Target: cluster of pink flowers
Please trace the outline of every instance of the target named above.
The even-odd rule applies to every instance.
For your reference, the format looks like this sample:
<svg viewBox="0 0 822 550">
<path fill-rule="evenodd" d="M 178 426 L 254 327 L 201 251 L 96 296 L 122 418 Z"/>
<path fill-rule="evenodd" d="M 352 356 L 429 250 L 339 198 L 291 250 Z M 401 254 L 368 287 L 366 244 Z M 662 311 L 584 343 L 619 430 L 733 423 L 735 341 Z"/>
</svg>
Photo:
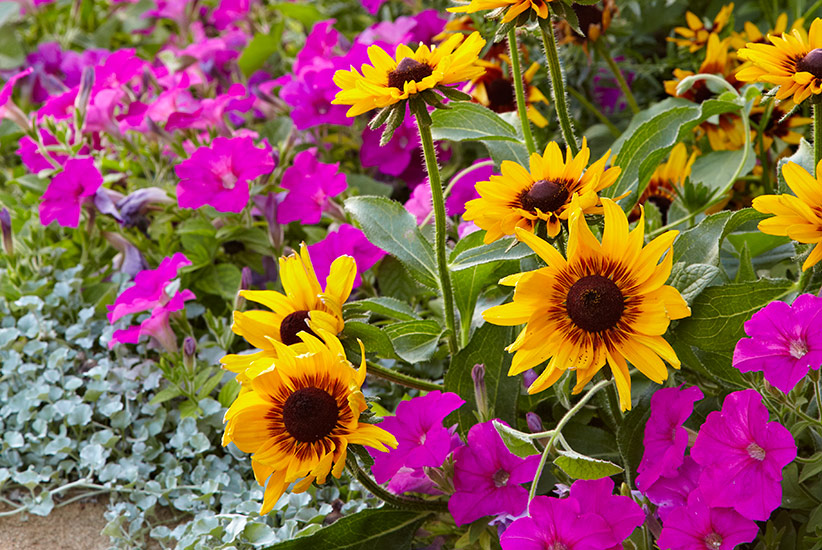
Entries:
<svg viewBox="0 0 822 550">
<path fill-rule="evenodd" d="M 638 470 L 637 486 L 657 508 L 657 513 L 662 525 L 659 541 L 660 547 L 678 550 L 704 549 L 707 540 L 717 548 L 731 548 L 754 539 L 758 531 L 755 521 L 766 520 L 781 503 L 782 469 L 796 457 L 796 445 L 790 432 L 778 422 L 768 422 L 768 412 L 756 390 L 737 391 L 727 396 L 720 411 L 711 412 L 700 429 L 686 457 L 690 434 L 683 426 L 693 411 L 694 403 L 704 397 L 697 387 L 661 389 L 655 392 L 651 402 L 651 415 L 645 429 L 645 453 Z"/>
</svg>

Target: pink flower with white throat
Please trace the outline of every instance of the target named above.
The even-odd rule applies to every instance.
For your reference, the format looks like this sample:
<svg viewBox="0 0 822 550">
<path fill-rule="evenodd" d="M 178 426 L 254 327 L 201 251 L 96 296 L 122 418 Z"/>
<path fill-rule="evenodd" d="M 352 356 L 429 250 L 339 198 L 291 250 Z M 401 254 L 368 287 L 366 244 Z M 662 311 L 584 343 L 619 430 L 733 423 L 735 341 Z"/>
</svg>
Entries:
<svg viewBox="0 0 822 550">
<path fill-rule="evenodd" d="M 220 212 L 241 212 L 249 200 L 249 181 L 272 171 L 275 165 L 270 149 L 255 147 L 251 137 L 238 137 L 232 138 L 218 137 L 210 145 L 198 148 L 191 157 L 175 167 L 175 172 L 181 180 L 177 187 L 178 206 L 182 208 L 198 208 L 205 205 L 210 205 Z"/>
</svg>

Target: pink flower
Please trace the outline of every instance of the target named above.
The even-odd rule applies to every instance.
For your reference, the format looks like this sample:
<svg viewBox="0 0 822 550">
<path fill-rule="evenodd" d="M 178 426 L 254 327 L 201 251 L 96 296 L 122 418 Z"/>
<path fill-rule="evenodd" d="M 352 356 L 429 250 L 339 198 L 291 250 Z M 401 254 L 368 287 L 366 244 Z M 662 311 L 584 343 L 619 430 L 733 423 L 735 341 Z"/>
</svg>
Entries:
<svg viewBox="0 0 822 550">
<path fill-rule="evenodd" d="M 657 506 L 657 513 L 664 522 L 671 510 L 686 504 L 688 496 L 698 487 L 702 468 L 690 456 L 686 456 L 673 477 L 661 477 L 643 492 L 648 498 L 650 502 Z"/>
<path fill-rule="evenodd" d="M 742 516 L 733 509 L 708 507 L 702 495 L 698 490 L 689 497 L 687 506 L 681 506 L 671 511 L 665 521 L 658 543 L 660 548 L 675 550 L 732 550 L 742 543 L 751 542 L 756 536 L 758 528 L 755 522 Z"/>
<path fill-rule="evenodd" d="M 764 376 L 767 381 L 787 394 L 806 376 L 810 367 L 817 371 L 822 364 L 822 331 L 819 327 L 822 322 L 822 297 L 806 294 L 796 298 L 791 306 L 779 301 L 772 302 L 756 313 L 745 324 L 745 331 L 750 338 L 739 339 L 734 352 L 733 365 L 742 372 L 764 371 Z"/>
<path fill-rule="evenodd" d="M 249 198 L 249 181 L 273 170 L 275 164 L 270 150 L 257 148 L 250 137 L 228 138 L 218 137 L 210 145 L 198 148 L 190 158 L 175 166 L 175 172 L 181 180 L 177 187 L 178 204 L 182 208 L 198 208 L 205 205 L 210 205 L 220 212 L 240 212 L 247 205 Z"/>
<path fill-rule="evenodd" d="M 221 0 L 220 4 L 213 12 L 211 16 L 215 26 L 219 31 L 229 27 L 236 21 L 243 18 L 247 15 L 250 8 L 250 0 Z"/>
<path fill-rule="evenodd" d="M 384 146 L 379 146 L 382 130 L 365 129 L 362 136 L 363 142 L 360 151 L 360 160 L 364 167 L 376 166 L 381 173 L 399 177 L 412 163 L 422 163 L 420 138 L 413 117 L 407 113 L 402 123 L 394 133 L 392 139 Z"/>
<path fill-rule="evenodd" d="M 7 108 L 12 96 L 15 84 L 21 79 L 32 73 L 33 70 L 31 67 L 10 77 L 0 89 L 0 121 L 6 117 Z"/>
<path fill-rule="evenodd" d="M 321 220 L 322 212 L 328 207 L 330 199 L 347 189 L 346 175 L 339 171 L 339 163 L 329 164 L 319 162 L 314 149 L 302 151 L 295 156 L 293 164 L 284 172 L 280 186 L 290 191 L 278 207 L 278 222 L 282 224 L 298 221 L 304 224 L 316 224 Z"/>
<path fill-rule="evenodd" d="M 387 253 L 369 242 L 362 231 L 357 228 L 347 224 L 343 224 L 335 231 L 330 231 L 322 241 L 308 246 L 315 272 L 320 283 L 325 287 L 327 284 L 326 280 L 330 272 L 330 267 L 334 260 L 340 256 L 345 255 L 352 256 L 355 260 L 357 271 L 352 288 L 356 288 L 362 283 L 361 274 L 369 269 Z"/>
<path fill-rule="evenodd" d="M 464 525 L 485 516 L 505 514 L 516 516 L 524 512 L 528 502 L 528 491 L 520 485 L 532 481 L 539 461 L 539 455 L 522 458 L 511 453 L 504 444 L 492 421 L 472 426 L 467 437 L 467 445 L 456 449 L 454 453 L 454 486 L 456 490 L 449 500 L 448 507 L 457 525 Z"/>
<path fill-rule="evenodd" d="M 613 536 L 610 527 L 602 517 L 582 510 L 578 500 L 571 498 L 561 499 L 537 495 L 530 503 L 528 516 L 514 521 L 506 530 L 500 539 L 502 550 L 541 550 L 552 549 L 575 550 L 601 550 L 612 547 Z"/>
<path fill-rule="evenodd" d="M 369 13 L 373 15 L 378 12 L 380 7 L 386 0 L 361 0 L 362 5 Z"/>
<path fill-rule="evenodd" d="M 577 500 L 581 511 L 594 514 L 603 519 L 608 526 L 612 536 L 612 540 L 607 550 L 623 550 L 622 542 L 634 532 L 645 520 L 645 514 L 637 503 L 627 496 L 613 495 L 614 483 L 609 477 L 596 480 L 578 480 L 573 483 L 569 492 L 569 498 Z"/>
<path fill-rule="evenodd" d="M 404 205 L 407 211 L 415 216 L 417 223 L 421 225 L 427 216 L 431 215 L 433 207 L 432 200 L 432 194 L 430 186 L 427 182 L 414 188 L 409 199 Z M 433 216 L 431 216 L 428 223 L 433 222 Z"/>
<path fill-rule="evenodd" d="M 390 480 L 389 489 L 398 493 L 403 487 L 394 486 L 394 477 L 402 468 L 419 469 L 426 467 L 440 467 L 455 447 L 459 440 L 453 429 L 443 427 L 444 418 L 464 404 L 464 400 L 454 393 L 443 393 L 439 391 L 433 391 L 423 396 L 400 402 L 394 416 L 385 417 L 379 426 L 394 435 L 398 441 L 398 447 L 386 453 L 382 452 L 373 454 L 374 461 L 372 472 L 376 481 L 380 484 Z"/>
<path fill-rule="evenodd" d="M 42 198 L 39 208 L 41 225 L 46 226 L 56 219 L 59 225 L 66 227 L 77 227 L 79 223 L 81 207 L 86 198 L 93 196 L 102 184 L 103 178 L 91 157 L 82 157 L 67 160 L 62 172 L 54 176 Z"/>
<path fill-rule="evenodd" d="M 176 337 L 169 326 L 169 317 L 172 312 L 183 309 L 184 302 L 195 298 L 194 293 L 189 290 L 178 291 L 172 296 L 168 296 L 165 289 L 170 282 L 176 278 L 180 268 L 192 264 L 183 253 L 176 253 L 171 257 L 166 257 L 155 270 L 143 270 L 135 276 L 135 285 L 125 290 L 118 296 L 113 305 L 108 306 L 109 311 L 108 318 L 112 324 L 125 315 L 151 310 L 151 315 L 139 325 L 115 331 L 109 345 L 110 349 L 118 343 L 137 343 L 142 335 L 153 336 L 167 351 L 177 351 Z"/>
<path fill-rule="evenodd" d="M 489 158 L 479 159 L 470 167 L 454 176 L 449 184 L 451 186 L 451 190 L 446 200 L 446 211 L 449 216 L 461 216 L 465 211 L 465 203 L 480 196 L 476 189 L 476 184 L 481 181 L 487 181 L 494 172 L 494 167 Z"/>
<path fill-rule="evenodd" d="M 638 469 L 639 474 L 636 480 L 637 488 L 643 491 L 652 485 L 662 476 L 671 477 L 676 475 L 676 471 L 682 463 L 688 440 L 688 434 L 683 425 L 693 411 L 694 403 L 703 398 L 703 393 L 698 387 L 694 386 L 686 389 L 679 388 L 665 388 L 657 390 L 651 398 L 651 415 L 645 427 L 644 444 L 644 454 Z"/>
<path fill-rule="evenodd" d="M 701 428 L 691 452 L 691 457 L 704 468 L 700 481 L 700 487 L 711 487 L 704 492 L 711 506 L 733 508 L 743 516 L 753 520 L 766 520 L 774 509 L 780 506 L 782 495 L 782 469 L 796 457 L 796 445 L 790 432 L 778 422 L 768 422 L 768 411 L 758 393 L 752 389 L 731 393 L 726 397 L 721 411 L 711 412 Z"/>
</svg>

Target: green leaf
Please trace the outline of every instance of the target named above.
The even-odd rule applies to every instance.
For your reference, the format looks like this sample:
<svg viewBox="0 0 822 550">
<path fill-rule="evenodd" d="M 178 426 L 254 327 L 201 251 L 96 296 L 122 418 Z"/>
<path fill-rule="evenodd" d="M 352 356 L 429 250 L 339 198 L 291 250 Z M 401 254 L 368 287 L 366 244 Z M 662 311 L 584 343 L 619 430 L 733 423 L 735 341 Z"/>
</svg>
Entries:
<svg viewBox="0 0 822 550">
<path fill-rule="evenodd" d="M 16 2 L 2 1 L 4 2 L 0 2 L 0 27 L 6 23 L 15 16 L 19 14 L 20 10 L 20 5 Z"/>
<path fill-rule="evenodd" d="M 159 392 L 151 399 L 150 404 L 155 405 L 163 403 L 181 395 L 180 389 L 176 386 L 168 386 Z"/>
<path fill-rule="evenodd" d="M 431 288 L 438 288 L 438 277 L 433 247 L 423 236 L 416 224 L 416 218 L 399 203 L 383 197 L 363 196 L 350 198 L 345 201 L 345 208 L 358 222 L 369 241 L 395 257 L 412 273 L 417 280 Z"/>
<path fill-rule="evenodd" d="M 244 76 L 248 77 L 263 66 L 266 60 L 279 49 L 283 30 L 283 25 L 276 25 L 269 34 L 255 33 L 255 35 L 243 50 L 237 62 Z"/>
<path fill-rule="evenodd" d="M 534 445 L 532 440 L 528 435 L 496 420 L 493 420 L 493 425 L 501 437 L 504 443 L 510 452 L 520 457 L 524 457 L 539 454 L 539 452 Z"/>
<path fill-rule="evenodd" d="M 379 549 L 404 550 L 410 549 L 414 535 L 428 514 L 410 511 L 384 508 L 380 509 L 367 509 L 340 519 L 334 523 L 306 537 L 298 538 L 271 546 L 266 550 L 310 550 L 323 549 L 346 550 L 370 550 Z"/>
<path fill-rule="evenodd" d="M 198 288 L 208 293 L 223 297 L 225 299 L 230 301 L 234 299 L 238 291 L 241 281 L 242 275 L 240 270 L 235 264 L 223 263 L 204 269 L 200 275 L 196 278 L 195 282 Z"/>
<path fill-rule="evenodd" d="M 625 471 L 626 482 L 630 485 L 644 452 L 644 432 L 650 413 L 650 396 L 643 396 L 637 404 L 623 418 L 617 429 L 617 445 L 622 462 L 629 470 Z"/>
<path fill-rule="evenodd" d="M 470 235 L 460 241 L 452 253 L 449 266 L 452 271 L 457 271 L 471 267 L 501 260 L 518 260 L 533 255 L 533 251 L 528 246 L 513 239 L 501 239 L 489 244 L 481 244 L 470 248 L 470 244 L 481 242 L 484 234 L 478 232 Z"/>
<path fill-rule="evenodd" d="M 698 157 L 694 163 L 690 177 L 691 184 L 701 184 L 711 191 L 710 199 L 716 199 L 720 190 L 727 184 L 734 175 L 744 153 L 744 148 L 733 151 L 717 151 Z M 746 162 L 739 176 L 745 176 L 752 170 L 756 162 L 756 156 L 751 146 L 748 151 Z"/>
<path fill-rule="evenodd" d="M 183 250 L 187 257 L 193 264 L 191 268 L 193 270 L 206 266 L 211 265 L 215 256 L 219 244 L 216 238 L 216 229 L 207 221 L 198 217 L 188 219 L 179 225 L 176 229 L 176 233 L 180 238 Z"/>
<path fill-rule="evenodd" d="M 554 460 L 554 464 L 573 479 L 594 480 L 612 476 L 623 472 L 623 468 L 609 461 L 592 458 L 572 451 L 559 450 L 558 452 L 559 456 Z"/>
<path fill-rule="evenodd" d="M 222 387 L 218 395 L 218 402 L 225 408 L 229 408 L 239 394 L 241 386 L 235 379 L 231 379 Z"/>
<path fill-rule="evenodd" d="M 20 36 L 10 24 L 5 26 L 0 26 L 0 70 L 7 70 L 18 69 L 25 61 L 25 51 L 23 48 L 23 41 Z"/>
<path fill-rule="evenodd" d="M 767 216 L 750 208 L 746 208 L 734 212 L 724 211 L 705 217 L 697 226 L 679 235 L 673 246 L 674 255 L 673 259 L 674 263 L 681 262 L 688 264 L 700 263 L 719 266 L 720 249 L 725 238 L 736 229 L 747 223 L 760 220 Z"/>
<path fill-rule="evenodd" d="M 344 313 L 356 312 L 367 312 L 397 320 L 406 321 L 410 321 L 420 319 L 420 317 L 407 303 L 390 297 L 379 297 L 350 302 L 344 304 L 343 309 Z"/>
<path fill-rule="evenodd" d="M 368 176 L 361 174 L 355 174 L 351 175 L 347 175 L 347 180 L 349 187 L 357 190 L 360 195 L 382 196 L 389 197 L 393 190 L 391 186 L 385 183 L 376 180 Z"/>
<path fill-rule="evenodd" d="M 314 4 L 310 3 L 287 3 L 271 4 L 269 8 L 279 11 L 285 17 L 297 20 L 309 29 L 318 21 L 324 18 L 323 14 L 319 10 Z"/>
<path fill-rule="evenodd" d="M 653 172 L 675 144 L 680 141 L 697 125 L 711 116 L 740 109 L 740 105 L 734 102 L 715 100 L 709 100 L 699 105 L 680 98 L 669 98 L 636 115 L 627 129 L 615 143 L 613 149 L 616 155 L 614 165 L 621 167 L 620 176 L 614 184 L 603 191 L 606 196 L 613 197 L 621 195 L 627 191 L 633 191 L 627 202 L 626 210 L 633 206 L 646 186 Z"/>
<path fill-rule="evenodd" d="M 734 280 L 735 283 L 746 283 L 755 281 L 757 277 L 752 263 L 750 251 L 745 243 L 740 254 L 739 260 L 740 264 Z"/>
<path fill-rule="evenodd" d="M 447 139 L 453 141 L 481 141 L 485 144 L 497 166 L 504 160 L 512 160 L 526 166 L 528 165 L 528 155 L 527 150 L 517 134 L 516 128 L 491 110 L 474 103 L 463 102 L 454 104 L 447 110 L 437 110 L 432 115 L 432 135 L 435 140 Z"/>
<path fill-rule="evenodd" d="M 346 321 L 343 332 L 342 331 L 343 343 L 348 350 L 358 357 L 360 353 L 359 345 L 356 343 L 356 339 L 362 340 L 366 353 L 374 353 L 383 358 L 398 358 L 390 339 L 387 334 L 377 327 L 366 323 L 351 321 Z M 349 357 L 353 361 L 354 357 Z"/>
<path fill-rule="evenodd" d="M 487 323 L 477 329 L 466 347 L 458 352 L 452 359 L 451 364 L 444 378 L 445 390 L 456 393 L 467 402 L 451 415 L 459 422 L 459 431 L 464 434 L 476 421 L 476 403 L 474 393 L 474 385 L 471 375 L 471 371 L 475 364 L 483 363 L 486 369 L 485 380 L 489 403 L 493 405 L 495 416 L 511 425 L 515 424 L 517 399 L 522 387 L 521 377 L 509 377 L 507 373 L 511 363 L 511 355 L 503 349 L 514 340 L 514 331 L 512 327 L 497 326 Z"/>
<path fill-rule="evenodd" d="M 791 238 L 784 236 L 776 236 L 763 233 L 757 230 L 748 232 L 739 232 L 727 236 L 727 240 L 732 244 L 738 253 L 741 253 L 744 248 L 748 249 L 752 258 L 757 258 L 769 251 L 786 244 L 792 243 Z"/>
<path fill-rule="evenodd" d="M 685 301 L 690 305 L 697 296 L 716 279 L 720 272 L 719 268 L 713 265 L 697 263 L 698 264 L 687 264 L 684 262 L 678 262 L 673 266 L 668 283 L 679 291 Z"/>
<path fill-rule="evenodd" d="M 454 291 L 455 302 L 459 311 L 461 319 L 468 320 L 473 318 L 478 298 L 486 288 L 496 285 L 501 278 L 520 271 L 520 264 L 516 261 L 498 261 L 490 263 L 480 264 L 470 268 L 452 272 L 452 284 Z"/>
<path fill-rule="evenodd" d="M 780 159 L 777 165 L 777 176 L 779 193 L 792 193 L 785 180 L 782 171 L 785 164 L 789 162 L 794 162 L 806 170 L 810 175 L 815 173 L 813 146 L 806 139 L 802 138 L 796 152 L 792 155 L 788 157 Z"/>
<path fill-rule="evenodd" d="M 436 350 L 440 338 L 444 330 L 436 320 L 414 320 L 389 325 L 384 328 L 384 332 L 390 339 L 397 354 L 404 360 L 410 363 L 416 363 L 429 360 Z"/>
<path fill-rule="evenodd" d="M 692 302 L 692 316 L 681 320 L 675 329 L 677 339 L 706 351 L 725 352 L 733 349 L 737 341 L 744 336 L 743 324 L 757 311 L 769 303 L 786 295 L 794 283 L 786 279 L 770 279 L 764 278 L 752 283 L 731 283 L 707 288 Z"/>
</svg>

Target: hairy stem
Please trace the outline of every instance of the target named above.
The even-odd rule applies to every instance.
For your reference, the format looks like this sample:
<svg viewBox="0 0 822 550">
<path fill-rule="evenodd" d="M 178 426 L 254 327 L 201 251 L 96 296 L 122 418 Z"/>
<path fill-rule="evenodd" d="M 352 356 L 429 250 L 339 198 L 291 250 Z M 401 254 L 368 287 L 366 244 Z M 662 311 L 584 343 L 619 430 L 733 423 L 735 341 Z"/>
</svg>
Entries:
<svg viewBox="0 0 822 550">
<path fill-rule="evenodd" d="M 516 37 L 516 28 L 512 27 L 508 33 L 508 38 L 509 48 L 517 107 L 519 117 L 526 146 L 530 155 L 536 151 L 529 120 L 527 116 L 526 102 L 524 94 L 522 73 L 520 63 L 520 57 Z"/>
<path fill-rule="evenodd" d="M 346 460 L 346 464 L 353 476 L 369 491 L 388 505 L 392 507 L 409 510 L 427 511 L 436 512 L 444 512 L 448 510 L 446 501 L 425 500 L 401 496 L 392 494 L 381 486 L 364 471 L 360 468 L 352 454 L 348 452 Z"/>
<path fill-rule="evenodd" d="M 576 156 L 579 150 L 568 111 L 564 79 L 558 53 L 555 35 L 550 19 L 540 20 L 539 24 L 552 83 L 553 99 L 563 137 L 573 156 Z"/>
<path fill-rule="evenodd" d="M 407 375 L 392 369 L 385 368 L 373 362 L 367 361 L 367 373 L 375 376 L 398 384 L 407 387 L 426 391 L 443 390 L 443 386 L 439 384 Z"/>
</svg>

